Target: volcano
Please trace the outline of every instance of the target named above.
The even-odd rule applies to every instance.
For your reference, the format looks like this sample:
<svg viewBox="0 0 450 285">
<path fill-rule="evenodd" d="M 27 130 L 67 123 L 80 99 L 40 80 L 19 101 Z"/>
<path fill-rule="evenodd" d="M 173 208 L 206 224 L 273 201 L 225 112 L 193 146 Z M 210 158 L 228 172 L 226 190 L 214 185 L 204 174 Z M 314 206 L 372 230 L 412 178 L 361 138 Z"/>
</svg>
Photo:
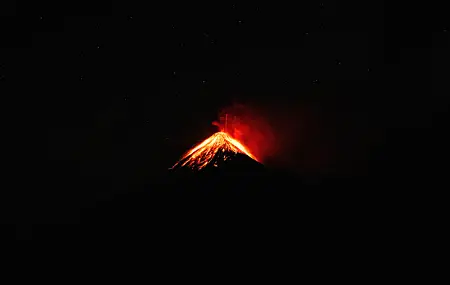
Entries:
<svg viewBox="0 0 450 285">
<path fill-rule="evenodd" d="M 172 170 L 185 169 L 189 169 L 195 171 L 201 171 L 217 169 L 222 170 L 237 170 L 239 171 L 248 169 L 263 168 L 262 164 L 258 162 L 257 158 L 241 143 L 229 135 L 228 133 L 222 131 L 214 134 L 185 153 L 177 163 L 171 168 Z"/>
</svg>

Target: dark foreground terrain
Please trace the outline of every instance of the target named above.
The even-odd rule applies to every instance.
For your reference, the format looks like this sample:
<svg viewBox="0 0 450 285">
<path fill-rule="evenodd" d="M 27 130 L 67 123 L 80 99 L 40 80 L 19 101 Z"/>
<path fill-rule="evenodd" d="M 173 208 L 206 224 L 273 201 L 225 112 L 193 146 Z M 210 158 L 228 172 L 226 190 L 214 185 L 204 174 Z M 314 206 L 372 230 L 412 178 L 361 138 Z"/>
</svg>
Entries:
<svg viewBox="0 0 450 285">
<path fill-rule="evenodd" d="M 368 182 L 367 178 L 312 179 L 305 180 L 286 171 L 267 170 L 264 166 L 235 168 L 214 169 L 197 173 L 183 172 L 167 172 L 153 177 L 141 184 L 129 185 L 115 185 L 107 184 L 103 181 L 73 181 L 71 186 L 69 181 L 60 178 L 61 184 L 41 196 L 35 193 L 35 199 L 23 208 L 22 219 L 17 225 L 17 238 L 45 241 L 87 243 L 95 241 L 114 244 L 139 241 L 163 243 L 179 242 L 180 238 L 185 242 L 190 241 L 200 242 L 204 239 L 219 238 L 236 238 L 251 235 L 255 238 L 259 235 L 281 239 L 303 236 L 310 236 L 315 232 L 322 237 L 326 233 L 335 235 L 341 231 L 363 231 L 376 226 L 374 222 L 388 221 L 392 225 L 403 227 L 405 223 L 397 223 L 395 219 L 388 218 L 399 209 L 400 202 L 404 204 L 406 198 L 398 190 L 394 196 L 375 180 Z M 86 193 L 90 191 L 100 193 L 103 186 L 108 194 L 98 195 L 90 200 L 80 197 L 80 192 Z"/>
</svg>

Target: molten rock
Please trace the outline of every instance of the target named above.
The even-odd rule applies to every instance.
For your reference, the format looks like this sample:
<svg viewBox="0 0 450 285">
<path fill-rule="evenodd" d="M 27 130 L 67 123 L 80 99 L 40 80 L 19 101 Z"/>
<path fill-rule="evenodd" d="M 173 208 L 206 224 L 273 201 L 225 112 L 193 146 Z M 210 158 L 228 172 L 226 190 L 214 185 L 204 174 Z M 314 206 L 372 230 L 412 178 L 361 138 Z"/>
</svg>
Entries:
<svg viewBox="0 0 450 285">
<path fill-rule="evenodd" d="M 189 168 L 193 170 L 201 170 L 208 166 L 208 167 L 225 167 L 230 160 L 237 161 L 242 165 L 242 163 L 247 164 L 261 165 L 245 146 L 225 132 L 217 132 L 190 150 L 185 154 L 182 157 L 171 169 L 184 168 Z"/>
</svg>

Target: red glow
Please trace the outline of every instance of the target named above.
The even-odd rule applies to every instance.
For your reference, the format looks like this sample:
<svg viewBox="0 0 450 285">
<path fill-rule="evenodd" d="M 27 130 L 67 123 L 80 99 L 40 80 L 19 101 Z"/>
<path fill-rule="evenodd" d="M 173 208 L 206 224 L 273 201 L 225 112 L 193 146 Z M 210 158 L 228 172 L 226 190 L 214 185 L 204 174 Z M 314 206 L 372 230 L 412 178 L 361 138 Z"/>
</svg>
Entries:
<svg viewBox="0 0 450 285">
<path fill-rule="evenodd" d="M 275 148 L 275 138 L 271 127 L 265 118 L 261 115 L 258 112 L 255 108 L 251 109 L 242 105 L 237 105 L 237 104 L 223 110 L 220 114 L 220 118 L 218 122 L 213 122 L 214 125 L 218 126 L 220 130 L 229 133 L 234 138 L 246 146 L 249 151 L 256 157 L 258 161 L 263 162 L 269 157 L 274 154 Z"/>
<path fill-rule="evenodd" d="M 241 153 L 246 155 L 255 160 L 257 160 L 245 146 L 237 140 L 233 138 L 228 134 L 222 131 L 216 133 L 191 149 L 183 155 L 183 157 L 171 168 L 173 168 L 179 165 L 182 167 L 186 166 L 196 170 L 200 170 L 210 164 L 217 166 L 216 162 L 217 158 L 225 160 L 229 159 L 229 154 L 234 153 L 234 154 Z"/>
</svg>

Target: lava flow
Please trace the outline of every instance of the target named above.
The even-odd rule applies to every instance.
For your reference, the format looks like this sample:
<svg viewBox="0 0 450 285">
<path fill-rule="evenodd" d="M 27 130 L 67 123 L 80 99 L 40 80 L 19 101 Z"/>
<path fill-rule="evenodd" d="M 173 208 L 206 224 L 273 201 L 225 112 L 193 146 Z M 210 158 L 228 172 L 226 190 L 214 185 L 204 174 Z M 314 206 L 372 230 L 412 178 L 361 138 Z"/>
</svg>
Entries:
<svg viewBox="0 0 450 285">
<path fill-rule="evenodd" d="M 217 165 L 218 160 L 225 160 L 229 159 L 231 155 L 239 153 L 247 155 L 256 161 L 258 161 L 245 146 L 225 132 L 221 131 L 214 134 L 187 152 L 183 156 L 171 169 L 172 169 L 179 165 L 182 167 L 186 166 L 196 170 L 200 170 L 209 164 Z"/>
</svg>

